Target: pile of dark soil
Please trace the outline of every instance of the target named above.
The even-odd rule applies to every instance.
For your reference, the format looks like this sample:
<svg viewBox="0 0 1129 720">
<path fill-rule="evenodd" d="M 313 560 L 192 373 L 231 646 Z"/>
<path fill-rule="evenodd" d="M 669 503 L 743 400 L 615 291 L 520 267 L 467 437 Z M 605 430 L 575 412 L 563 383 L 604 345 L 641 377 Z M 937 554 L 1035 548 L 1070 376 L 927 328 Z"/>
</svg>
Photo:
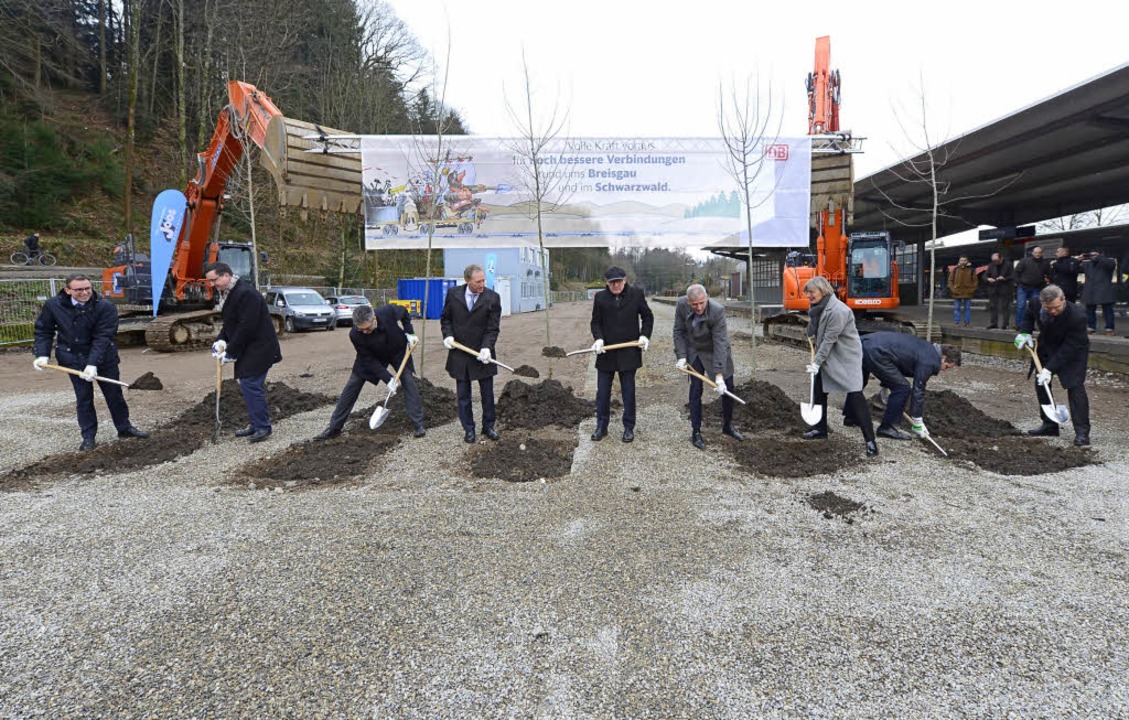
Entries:
<svg viewBox="0 0 1129 720">
<path fill-rule="evenodd" d="M 1021 431 L 1008 422 L 988 416 L 970 401 L 950 390 L 927 391 L 925 405 L 926 421 L 930 434 L 939 438 L 983 439 L 1022 435 Z"/>
<path fill-rule="evenodd" d="M 455 394 L 451 390 L 433 385 L 429 380 L 417 378 L 416 381 L 423 406 L 425 427 L 431 428 L 448 423 L 457 418 L 457 402 Z M 407 414 L 406 404 L 402 392 L 398 392 L 388 404 L 390 415 L 376 432 L 398 434 L 414 430 L 414 426 Z M 381 402 L 360 410 L 355 410 L 346 424 L 345 431 L 354 430 L 358 432 L 369 433 L 368 422 L 373 412 Z M 382 386 L 379 397 L 384 398 L 386 393 Z"/>
<path fill-rule="evenodd" d="M 810 441 L 799 439 L 781 438 L 777 440 L 735 443 L 719 433 L 717 442 L 725 441 L 739 465 L 753 473 L 769 477 L 792 478 L 834 474 L 849 468 L 855 468 L 865 461 L 865 446 L 858 430 L 850 440 L 834 435 L 827 440 Z"/>
<path fill-rule="evenodd" d="M 558 346 L 545 346 L 542 350 L 542 354 L 544 357 L 557 358 L 563 358 L 567 356 L 567 352 L 562 348 Z"/>
<path fill-rule="evenodd" d="M 1004 438 L 975 439 L 935 438 L 948 455 L 951 460 L 970 462 L 983 469 L 1003 475 L 1031 476 L 1057 472 L 1097 462 L 1093 452 L 1073 447 L 1058 447 L 1043 439 L 1023 437 L 1002 437 Z M 930 446 L 926 451 L 936 453 Z"/>
<path fill-rule="evenodd" d="M 570 473 L 574 451 L 578 444 L 576 440 L 549 440 L 529 437 L 518 433 L 510 433 L 502 436 L 499 441 L 480 444 L 472 451 L 471 464 L 472 476 L 480 478 L 494 478 L 517 483 L 562 477 Z"/>
<path fill-rule="evenodd" d="M 133 439 L 105 443 L 88 452 L 70 452 L 50 456 L 29 466 L 11 471 L 8 475 L 0 478 L 0 489 L 8 488 L 10 482 L 15 483 L 44 476 L 68 475 L 106 472 L 115 473 L 128 472 L 175 460 L 192 453 L 211 441 L 215 425 L 215 392 L 171 421 L 151 431 L 151 438 L 144 440 Z M 331 404 L 336 400 L 329 396 L 298 391 L 283 383 L 267 383 L 267 394 L 273 423 L 296 414 Z M 228 379 L 221 386 L 220 409 L 223 437 L 227 437 L 247 424 L 246 408 L 236 382 Z M 112 425 L 105 421 L 102 431 L 103 439 L 112 431 Z"/>
<path fill-rule="evenodd" d="M 521 365 L 514 369 L 514 374 L 520 376 L 534 378 L 540 377 L 539 371 L 535 368 L 529 365 Z"/>
<path fill-rule="evenodd" d="M 842 497 L 831 491 L 825 491 L 807 496 L 807 502 L 810 507 L 822 513 L 825 519 L 841 518 L 848 524 L 854 524 L 853 514 L 860 512 L 874 512 L 870 508 L 858 502 Z"/>
<path fill-rule="evenodd" d="M 744 433 L 761 433 L 769 431 L 779 431 L 788 434 L 800 434 L 806 429 L 801 416 L 799 404 L 787 396 L 779 386 L 763 381 L 756 380 L 743 383 L 730 391 L 747 402 L 746 406 L 735 402 L 734 422 Z"/>
<path fill-rule="evenodd" d="M 130 384 L 130 388 L 140 390 L 162 390 L 164 386 L 160 380 L 151 372 L 147 372 Z"/>
<path fill-rule="evenodd" d="M 509 380 L 497 401 L 497 412 L 499 420 L 506 428 L 518 428 L 537 429 L 550 424 L 567 428 L 575 428 L 582 420 L 592 416 L 595 408 L 594 402 L 580 398 L 558 381 L 549 379 L 533 386 L 518 380 Z"/>
</svg>

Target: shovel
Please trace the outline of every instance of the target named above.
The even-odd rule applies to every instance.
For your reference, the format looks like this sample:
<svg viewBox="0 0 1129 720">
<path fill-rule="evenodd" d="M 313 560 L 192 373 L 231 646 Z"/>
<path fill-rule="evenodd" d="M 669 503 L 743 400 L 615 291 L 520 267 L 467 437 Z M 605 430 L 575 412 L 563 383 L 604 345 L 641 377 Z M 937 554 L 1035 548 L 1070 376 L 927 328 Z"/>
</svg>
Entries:
<svg viewBox="0 0 1129 720">
<path fill-rule="evenodd" d="M 387 406 L 392 394 L 390 391 L 384 402 L 383 406 L 378 405 L 370 418 L 369 423 L 370 429 L 374 430 L 382 425 L 390 414 Z M 394 377 L 394 381 L 398 382 L 415 347 L 413 344 L 405 354 L 403 359 Z"/>
<path fill-rule="evenodd" d="M 604 351 L 623 349 L 633 347 L 640 347 L 643 345 L 638 341 L 632 341 L 621 343 L 603 346 Z M 574 351 L 566 353 L 566 357 L 592 352 L 594 352 L 592 346 L 584 349 Z"/>
<path fill-rule="evenodd" d="M 222 382 L 222 373 L 223 361 L 222 356 L 216 359 L 216 389 L 215 412 L 215 426 L 212 438 L 212 443 L 217 443 L 219 439 L 221 431 L 221 416 L 220 409 Z"/>
<path fill-rule="evenodd" d="M 1045 388 L 1050 403 L 1045 404 L 1041 403 L 1042 412 L 1053 421 L 1062 426 L 1071 420 L 1068 408 L 1065 404 L 1055 404 L 1049 382 Z M 1037 372 L 1042 372 L 1043 368 L 1036 352 L 1036 347 L 1028 346 L 1029 353 L 1030 352 Z"/>
<path fill-rule="evenodd" d="M 947 452 L 944 451 L 935 440 L 933 440 L 931 436 L 927 435 L 923 438 L 927 440 L 944 456 L 948 458 Z M 903 413 L 905 420 L 912 426 L 913 422 L 911 417 L 907 413 Z"/>
<path fill-rule="evenodd" d="M 715 388 L 717 387 L 716 383 L 692 368 L 687 367 L 685 368 L 677 368 L 683 373 L 699 379 L 711 388 Z M 724 394 L 730 397 L 744 405 L 748 405 L 745 401 L 731 392 L 727 389 Z"/>
<path fill-rule="evenodd" d="M 461 350 L 476 357 L 479 355 L 479 352 L 472 349 L 455 341 L 453 344 L 454 348 Z M 508 370 L 515 373 L 514 368 L 502 363 L 491 357 L 489 362 L 495 364 Z"/>
<path fill-rule="evenodd" d="M 814 403 L 814 399 L 815 375 L 811 375 L 809 395 L 809 402 L 800 404 L 802 418 L 807 425 L 812 426 L 818 425 L 822 419 L 823 415 L 823 411 L 822 404 L 818 404 Z M 815 349 L 810 336 L 808 339 L 811 358 L 811 362 L 814 362 Z"/>
<path fill-rule="evenodd" d="M 122 381 L 107 378 L 95 375 L 94 380 L 118 385 L 126 388 L 133 389 L 149 390 L 158 388 L 148 387 L 144 384 L 128 383 Z M 62 366 L 48 364 L 40 366 L 43 367 L 81 377 L 83 377 L 83 372 Z"/>
</svg>

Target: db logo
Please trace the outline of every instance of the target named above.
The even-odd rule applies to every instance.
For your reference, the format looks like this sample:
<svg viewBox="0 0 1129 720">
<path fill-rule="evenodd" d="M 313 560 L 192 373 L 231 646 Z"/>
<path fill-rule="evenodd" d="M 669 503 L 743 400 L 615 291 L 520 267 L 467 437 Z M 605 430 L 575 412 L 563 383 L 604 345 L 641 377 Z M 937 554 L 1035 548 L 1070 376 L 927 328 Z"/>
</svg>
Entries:
<svg viewBox="0 0 1129 720">
<path fill-rule="evenodd" d="M 765 155 L 777 161 L 787 161 L 789 157 L 789 146 L 786 144 L 773 144 L 766 147 Z"/>
<path fill-rule="evenodd" d="M 855 299 L 855 305 L 877 305 L 881 304 L 881 300 L 877 299 Z"/>
</svg>

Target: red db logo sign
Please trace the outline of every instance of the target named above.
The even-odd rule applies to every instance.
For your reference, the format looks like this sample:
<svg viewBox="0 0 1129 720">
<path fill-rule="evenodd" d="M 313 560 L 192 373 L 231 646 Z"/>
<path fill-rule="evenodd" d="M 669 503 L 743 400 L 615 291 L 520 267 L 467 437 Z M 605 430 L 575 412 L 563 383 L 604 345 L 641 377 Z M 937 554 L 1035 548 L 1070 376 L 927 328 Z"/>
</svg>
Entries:
<svg viewBox="0 0 1129 720">
<path fill-rule="evenodd" d="M 773 144 L 766 147 L 765 155 L 777 161 L 787 161 L 789 157 L 789 146 L 786 144 Z"/>
</svg>

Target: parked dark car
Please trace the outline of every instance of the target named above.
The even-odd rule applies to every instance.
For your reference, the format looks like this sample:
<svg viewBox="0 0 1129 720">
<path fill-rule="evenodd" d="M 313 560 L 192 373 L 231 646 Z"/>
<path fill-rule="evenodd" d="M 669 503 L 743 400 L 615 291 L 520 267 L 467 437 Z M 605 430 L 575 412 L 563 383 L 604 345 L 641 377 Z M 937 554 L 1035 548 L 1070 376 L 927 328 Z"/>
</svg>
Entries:
<svg viewBox="0 0 1129 720">
<path fill-rule="evenodd" d="M 338 295 L 336 296 L 328 296 L 325 301 L 334 309 L 337 325 L 352 325 L 353 308 L 360 306 L 371 306 L 370 302 L 364 295 Z"/>
</svg>

